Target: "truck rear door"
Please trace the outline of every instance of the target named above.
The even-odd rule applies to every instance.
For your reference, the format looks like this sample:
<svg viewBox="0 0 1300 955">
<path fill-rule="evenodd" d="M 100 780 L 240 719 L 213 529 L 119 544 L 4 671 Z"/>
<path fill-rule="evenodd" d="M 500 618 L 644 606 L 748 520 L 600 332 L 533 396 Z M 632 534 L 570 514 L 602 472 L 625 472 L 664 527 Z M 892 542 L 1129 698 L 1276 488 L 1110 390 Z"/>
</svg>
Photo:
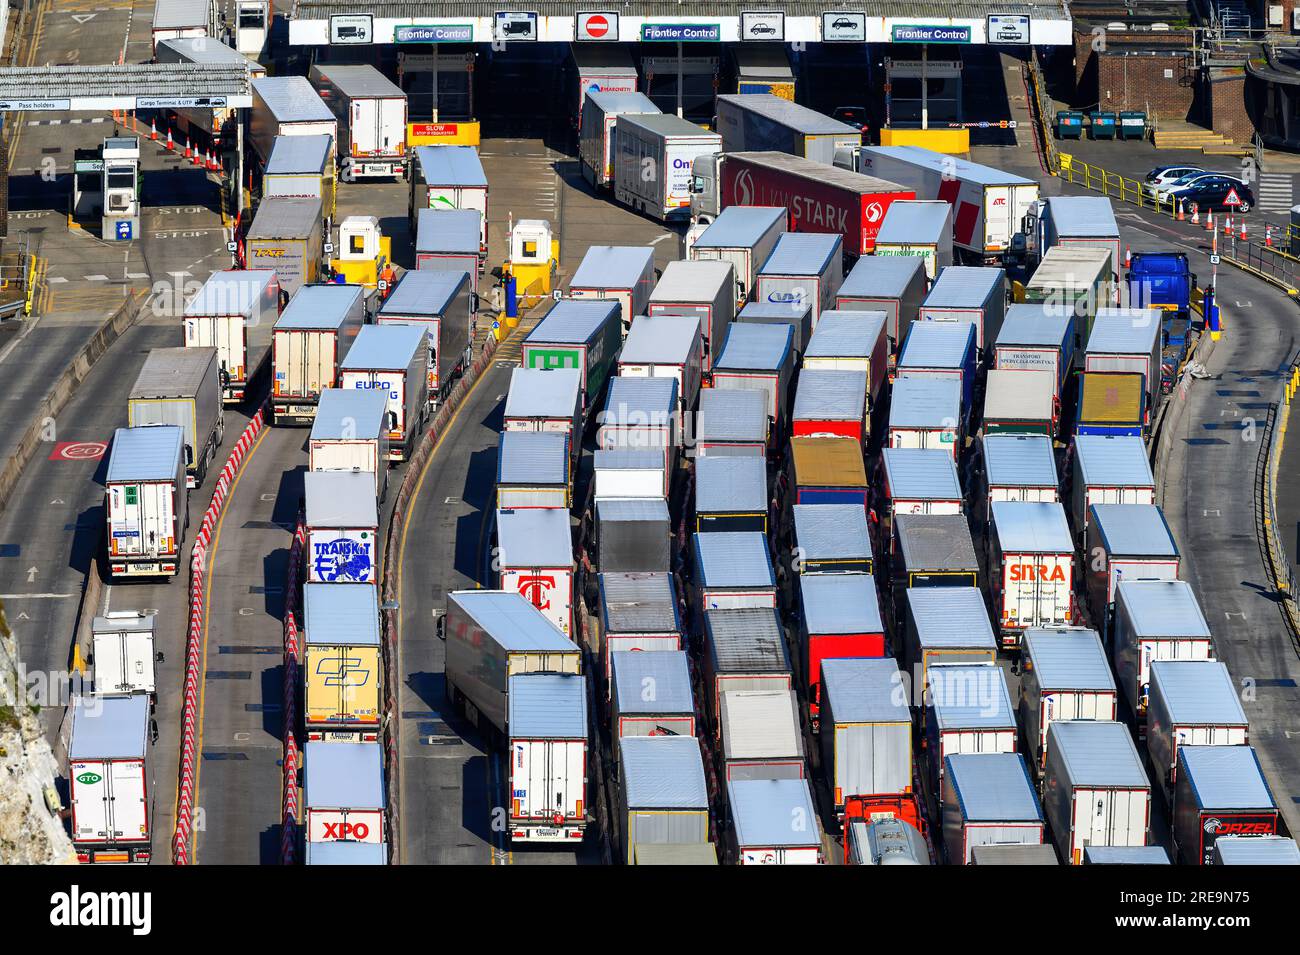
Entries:
<svg viewBox="0 0 1300 955">
<path fill-rule="evenodd" d="M 175 552 L 176 543 L 173 536 L 175 528 L 173 504 L 173 490 L 170 484 L 162 483 L 117 484 L 110 488 L 110 528 L 115 546 L 111 552 L 121 556 L 145 556 L 154 557 Z"/>
<path fill-rule="evenodd" d="M 108 842 L 111 825 L 109 767 L 102 761 L 80 761 L 71 763 L 69 769 L 73 818 L 72 838 L 77 842 Z"/>
<path fill-rule="evenodd" d="M 352 100 L 349 135 L 352 157 L 372 156 L 378 151 L 381 138 L 380 119 L 380 100 L 360 97 Z"/>
<path fill-rule="evenodd" d="M 119 633 L 99 635 L 94 641 L 94 684 L 97 693 L 129 692 L 131 688 L 129 684 L 128 665 L 127 635 Z"/>
<path fill-rule="evenodd" d="M 585 741 L 567 740 L 515 740 L 512 745 L 512 815 L 520 822 L 540 823 L 543 829 L 557 828 L 560 823 L 573 823 L 585 809 Z"/>
<path fill-rule="evenodd" d="M 983 237 L 984 251 L 1003 251 L 1009 247 L 1011 237 L 1017 230 L 1012 186 L 988 186 L 983 189 L 983 216 L 984 222 Z"/>
<path fill-rule="evenodd" d="M 406 124 L 407 112 L 405 99 L 389 98 L 378 101 L 379 116 L 378 120 L 379 136 L 377 148 L 386 155 L 403 156 L 406 151 Z"/>
<path fill-rule="evenodd" d="M 110 786 L 110 814 L 112 838 L 116 840 L 125 839 L 136 840 L 149 837 L 149 817 L 144 763 L 137 760 L 118 760 L 109 764 Z"/>
<path fill-rule="evenodd" d="M 1004 596 L 1002 626 L 1015 628 L 1059 626 L 1069 623 L 1072 559 L 1070 555 L 1030 555 L 1011 555 L 1005 559 L 1003 575 Z"/>
</svg>

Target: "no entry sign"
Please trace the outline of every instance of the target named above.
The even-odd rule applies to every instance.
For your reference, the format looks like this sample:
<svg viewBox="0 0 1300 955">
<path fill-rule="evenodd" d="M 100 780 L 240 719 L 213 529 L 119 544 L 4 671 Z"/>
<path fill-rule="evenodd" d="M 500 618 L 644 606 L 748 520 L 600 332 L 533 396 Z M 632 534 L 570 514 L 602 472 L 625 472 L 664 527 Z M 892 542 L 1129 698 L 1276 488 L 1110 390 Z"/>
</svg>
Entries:
<svg viewBox="0 0 1300 955">
<path fill-rule="evenodd" d="M 601 12 L 581 12 L 576 15 L 576 36 L 579 41 L 618 41 L 618 13 L 602 11 Z"/>
</svg>

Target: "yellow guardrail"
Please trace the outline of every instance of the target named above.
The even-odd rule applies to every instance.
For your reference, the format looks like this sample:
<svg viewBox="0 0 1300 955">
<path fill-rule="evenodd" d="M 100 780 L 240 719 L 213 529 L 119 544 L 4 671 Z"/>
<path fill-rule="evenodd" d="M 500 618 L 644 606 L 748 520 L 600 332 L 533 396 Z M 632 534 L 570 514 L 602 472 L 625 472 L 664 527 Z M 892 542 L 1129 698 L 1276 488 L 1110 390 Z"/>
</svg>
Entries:
<svg viewBox="0 0 1300 955">
<path fill-rule="evenodd" d="M 1177 219 L 1190 219 L 1195 212 L 1190 204 L 1177 202 L 1165 196 L 1148 194 L 1142 181 L 1112 172 L 1098 165 L 1086 162 L 1066 153 L 1059 153 L 1059 167 L 1056 174 L 1059 178 L 1119 201 L 1135 205 Z"/>
</svg>

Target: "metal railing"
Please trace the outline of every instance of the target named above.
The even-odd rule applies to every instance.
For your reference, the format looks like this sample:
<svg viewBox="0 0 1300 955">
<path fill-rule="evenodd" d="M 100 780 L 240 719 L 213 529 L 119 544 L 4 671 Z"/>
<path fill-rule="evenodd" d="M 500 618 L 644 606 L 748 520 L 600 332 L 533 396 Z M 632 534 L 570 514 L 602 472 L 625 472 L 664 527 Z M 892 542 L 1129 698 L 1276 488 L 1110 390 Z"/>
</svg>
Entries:
<svg viewBox="0 0 1300 955">
<path fill-rule="evenodd" d="M 1296 354 L 1287 368 L 1281 400 L 1270 405 L 1265 431 L 1265 440 L 1257 464 L 1257 497 L 1263 544 L 1283 615 L 1294 640 L 1300 641 L 1300 609 L 1297 605 L 1297 585 L 1291 557 L 1281 537 L 1277 512 L 1277 477 L 1293 400 L 1300 392 L 1300 354 Z"/>
</svg>

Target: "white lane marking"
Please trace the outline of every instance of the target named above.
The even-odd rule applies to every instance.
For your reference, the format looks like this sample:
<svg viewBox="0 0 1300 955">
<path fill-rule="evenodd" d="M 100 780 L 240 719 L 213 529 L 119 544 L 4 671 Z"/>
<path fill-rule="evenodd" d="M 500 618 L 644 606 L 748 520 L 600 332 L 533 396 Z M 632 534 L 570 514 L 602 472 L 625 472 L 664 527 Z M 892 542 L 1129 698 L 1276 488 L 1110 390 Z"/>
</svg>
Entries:
<svg viewBox="0 0 1300 955">
<path fill-rule="evenodd" d="M 102 274 L 95 274 L 93 275 L 87 275 L 83 276 L 83 280 L 96 282 L 101 281 L 108 281 L 109 276 Z"/>
<path fill-rule="evenodd" d="M 47 276 L 45 280 L 47 284 L 53 284 L 66 283 L 69 281 L 66 277 L 58 276 Z"/>
<path fill-rule="evenodd" d="M 64 599 L 76 596 L 75 594 L 69 593 L 27 593 L 23 594 L 0 594 L 0 600 L 33 599 Z"/>
</svg>

